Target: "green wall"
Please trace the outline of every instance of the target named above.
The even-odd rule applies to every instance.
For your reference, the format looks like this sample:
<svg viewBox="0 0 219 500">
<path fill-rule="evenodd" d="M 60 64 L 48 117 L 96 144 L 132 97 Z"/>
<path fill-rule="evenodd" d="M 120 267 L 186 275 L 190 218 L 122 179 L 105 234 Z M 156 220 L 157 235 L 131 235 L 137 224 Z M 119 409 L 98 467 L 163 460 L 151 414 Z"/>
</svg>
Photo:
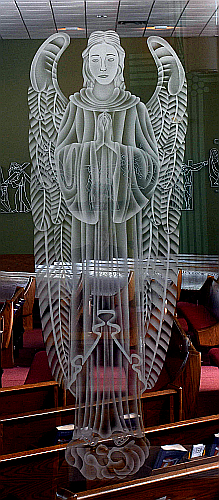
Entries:
<svg viewBox="0 0 219 500">
<path fill-rule="evenodd" d="M 11 162 L 14 161 L 21 163 L 29 161 L 28 140 L 28 121 L 27 90 L 29 83 L 29 69 L 32 57 L 41 43 L 38 41 L 28 41 L 24 40 L 8 41 L 0 41 L 0 58 L 1 62 L 0 66 L 1 70 L 0 75 L 0 94 L 1 98 L 0 111 L 0 164 L 7 178 L 7 174 L 6 170 Z M 33 253 L 33 229 L 32 218 L 30 213 L 25 214 L 14 213 L 10 214 L 0 214 L 1 235 L 0 242 L 0 254 Z"/>
<path fill-rule="evenodd" d="M 218 64 L 218 55 L 217 40 L 200 38 L 186 40 L 174 39 L 170 41 L 185 64 L 189 82 L 189 127 L 187 139 L 185 160 L 193 159 L 194 163 L 207 159 L 209 150 L 213 146 L 213 138 L 219 138 Z M 0 162 L 6 177 L 9 164 L 13 161 L 20 163 L 29 161 L 28 144 L 28 120 L 27 91 L 29 83 L 29 71 L 32 59 L 42 40 L 0 40 L 0 93 L 1 97 L 0 114 Z M 182 253 L 219 254 L 219 194 L 210 189 L 207 167 L 194 174 L 194 211 L 182 213 L 180 230 L 181 234 L 180 249 Z M 126 88 L 138 96 L 146 103 L 156 86 L 156 67 L 147 48 L 146 40 L 141 38 L 122 38 L 122 44 L 126 52 L 125 73 Z M 33 253 L 33 227 L 31 214 L 11 213 L 13 214 L 0 214 L 1 233 L 0 244 L 0 254 Z M 86 39 L 74 40 L 60 59 L 59 70 L 59 84 L 67 97 L 82 87 L 81 69 L 82 65 L 81 54 L 86 45 Z"/>
</svg>

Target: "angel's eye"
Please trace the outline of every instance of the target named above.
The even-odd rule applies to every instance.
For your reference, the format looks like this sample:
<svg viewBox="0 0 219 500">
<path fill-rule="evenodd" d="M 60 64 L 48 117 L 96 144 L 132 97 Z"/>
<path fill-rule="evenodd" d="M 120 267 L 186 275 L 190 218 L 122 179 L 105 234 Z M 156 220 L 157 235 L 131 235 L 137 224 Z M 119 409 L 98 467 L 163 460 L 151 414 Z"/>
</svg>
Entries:
<svg viewBox="0 0 219 500">
<path fill-rule="evenodd" d="M 99 62 L 99 58 L 92 58 L 92 62 Z"/>
<path fill-rule="evenodd" d="M 109 63 L 110 62 L 114 62 L 115 58 L 113 57 L 109 57 L 111 58 L 108 58 Z"/>
</svg>

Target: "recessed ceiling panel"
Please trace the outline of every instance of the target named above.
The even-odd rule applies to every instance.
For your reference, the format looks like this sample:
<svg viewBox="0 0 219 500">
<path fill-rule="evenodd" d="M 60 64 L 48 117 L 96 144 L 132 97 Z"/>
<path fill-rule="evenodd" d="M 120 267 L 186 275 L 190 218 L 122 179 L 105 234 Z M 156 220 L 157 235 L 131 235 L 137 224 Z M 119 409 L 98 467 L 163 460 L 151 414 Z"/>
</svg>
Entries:
<svg viewBox="0 0 219 500">
<path fill-rule="evenodd" d="M 70 36 L 75 37 L 81 36 L 85 37 L 85 17 L 84 0 L 79 0 L 75 1 L 69 0 L 52 0 L 52 7 L 55 20 L 56 24 L 58 30 L 62 30 L 66 27 L 66 30 Z"/>
<path fill-rule="evenodd" d="M 148 27 L 154 27 L 165 26 L 174 28 L 178 21 L 183 10 L 187 4 L 187 0 L 156 0 L 152 9 L 148 23 Z"/>
<path fill-rule="evenodd" d="M 135 2 L 134 2 L 130 0 L 121 0 L 118 19 L 119 22 L 134 21 L 147 21 L 153 2 L 154 4 L 153 0 L 146 1 L 144 2 L 141 0 L 135 0 Z"/>
<path fill-rule="evenodd" d="M 6 38 L 10 39 L 11 38 L 28 38 L 28 33 L 22 20 L 19 11 L 16 6 L 13 0 L 1 0 L 0 5 L 0 34 L 3 39 Z"/>
<path fill-rule="evenodd" d="M 214 15 L 218 7 L 217 1 L 213 0 L 198 0 L 200 1 L 194 0 L 190 0 L 179 21 L 178 26 L 179 31 L 181 36 L 189 36 L 184 34 L 190 30 L 191 36 L 201 35 L 203 31 Z M 192 34 L 194 30 L 194 35 Z"/>
<path fill-rule="evenodd" d="M 219 34 L 219 8 L 214 14 L 210 20 L 205 26 L 200 36 L 218 36 Z"/>
<path fill-rule="evenodd" d="M 118 34 L 122 37 L 142 37 L 144 32 L 146 23 L 150 13 L 154 0 L 148 0 L 144 2 L 141 0 L 137 0 L 134 2 L 130 0 L 121 0 L 118 14 L 117 25 L 117 30 Z"/>
<path fill-rule="evenodd" d="M 87 37 L 94 30 L 116 30 L 121 37 L 146 37 L 156 34 L 164 37 L 175 36 L 213 36 L 218 35 L 218 14 L 219 0 L 95 0 L 0 0 L 0 35 L 1 39 L 12 38 L 44 38 L 60 30 L 66 30 L 72 38 Z"/>
<path fill-rule="evenodd" d="M 117 0 L 98 1 L 96 0 L 86 0 L 86 13 L 87 27 L 87 31 L 88 37 L 93 31 L 98 30 L 104 31 L 107 30 L 116 30 L 116 22 L 118 13 L 119 1 Z"/>
<path fill-rule="evenodd" d="M 33 3 L 26 0 L 19 0 L 19 8 L 22 19 L 28 31 L 30 38 L 36 38 L 38 37 L 43 38 L 50 35 L 55 31 L 55 25 L 53 16 L 50 4 L 48 1 L 39 0 L 35 0 L 33 10 Z M 45 34 L 50 33 L 47 35 Z"/>
</svg>

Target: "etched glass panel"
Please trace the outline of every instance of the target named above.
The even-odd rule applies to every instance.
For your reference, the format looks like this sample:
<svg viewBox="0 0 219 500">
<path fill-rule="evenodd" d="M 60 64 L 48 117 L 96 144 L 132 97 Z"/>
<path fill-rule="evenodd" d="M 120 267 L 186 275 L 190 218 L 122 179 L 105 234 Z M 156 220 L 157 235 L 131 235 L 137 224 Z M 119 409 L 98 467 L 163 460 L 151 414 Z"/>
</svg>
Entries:
<svg viewBox="0 0 219 500">
<path fill-rule="evenodd" d="M 87 478 L 125 476 L 139 470 L 148 452 L 148 444 L 145 440 L 140 405 L 140 395 L 146 390 L 153 388 L 162 369 L 169 342 L 176 297 L 178 240 L 178 227 L 183 197 L 181 166 L 183 159 L 187 121 L 186 108 L 186 81 L 183 67 L 173 48 L 164 40 L 158 37 L 149 38 L 148 45 L 158 69 L 158 81 L 154 94 L 146 105 L 125 89 L 123 74 L 125 52 L 115 31 L 93 32 L 82 55 L 84 87 L 67 100 L 62 93 L 57 82 L 57 62 L 70 41 L 66 34 L 54 34 L 41 46 L 32 63 L 29 96 L 30 118 L 30 152 L 33 166 L 31 177 L 32 210 L 35 227 L 35 255 L 42 322 L 48 357 L 54 377 L 74 394 L 76 407 L 73 438 L 66 451 L 67 462 L 78 467 Z M 114 464 L 115 450 L 122 458 L 119 466 Z"/>
</svg>

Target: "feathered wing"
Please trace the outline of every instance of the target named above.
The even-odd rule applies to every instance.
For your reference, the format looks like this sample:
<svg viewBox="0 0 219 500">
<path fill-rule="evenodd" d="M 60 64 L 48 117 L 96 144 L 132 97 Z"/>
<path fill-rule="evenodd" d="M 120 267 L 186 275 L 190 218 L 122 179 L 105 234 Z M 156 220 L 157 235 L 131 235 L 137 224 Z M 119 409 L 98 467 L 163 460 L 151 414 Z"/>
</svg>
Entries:
<svg viewBox="0 0 219 500">
<path fill-rule="evenodd" d="M 145 317 L 147 328 L 146 351 L 146 373 L 148 388 L 153 387 L 162 368 L 171 333 L 172 321 L 172 315 L 175 311 L 177 275 L 177 256 L 179 244 L 179 238 L 178 225 L 181 213 L 183 189 L 181 169 L 184 154 L 187 123 L 187 86 L 184 69 L 178 57 L 172 47 L 166 41 L 159 37 L 149 37 L 148 45 L 158 70 L 158 80 L 156 90 L 147 104 L 147 108 L 158 147 L 159 161 L 159 176 L 155 191 L 148 205 L 143 212 L 143 255 L 148 264 L 148 274 L 149 278 L 147 288 L 145 292 Z"/>
<path fill-rule="evenodd" d="M 71 258 L 70 244 L 71 240 L 71 218 L 58 184 L 54 156 L 54 152 L 60 123 L 68 102 L 59 87 L 57 79 L 57 67 L 59 59 L 71 40 L 67 34 L 55 34 L 48 38 L 41 46 L 33 59 L 30 75 L 31 84 L 28 93 L 30 123 L 29 146 L 32 163 L 31 182 L 31 195 L 32 211 L 35 233 L 35 261 L 37 268 L 37 280 L 42 322 L 48 357 L 55 379 L 61 381 L 68 365 L 69 338 L 69 298 L 71 294 L 67 292 L 67 287 L 60 266 L 53 263 L 69 262 Z M 60 307 L 62 302 L 62 312 Z"/>
</svg>

